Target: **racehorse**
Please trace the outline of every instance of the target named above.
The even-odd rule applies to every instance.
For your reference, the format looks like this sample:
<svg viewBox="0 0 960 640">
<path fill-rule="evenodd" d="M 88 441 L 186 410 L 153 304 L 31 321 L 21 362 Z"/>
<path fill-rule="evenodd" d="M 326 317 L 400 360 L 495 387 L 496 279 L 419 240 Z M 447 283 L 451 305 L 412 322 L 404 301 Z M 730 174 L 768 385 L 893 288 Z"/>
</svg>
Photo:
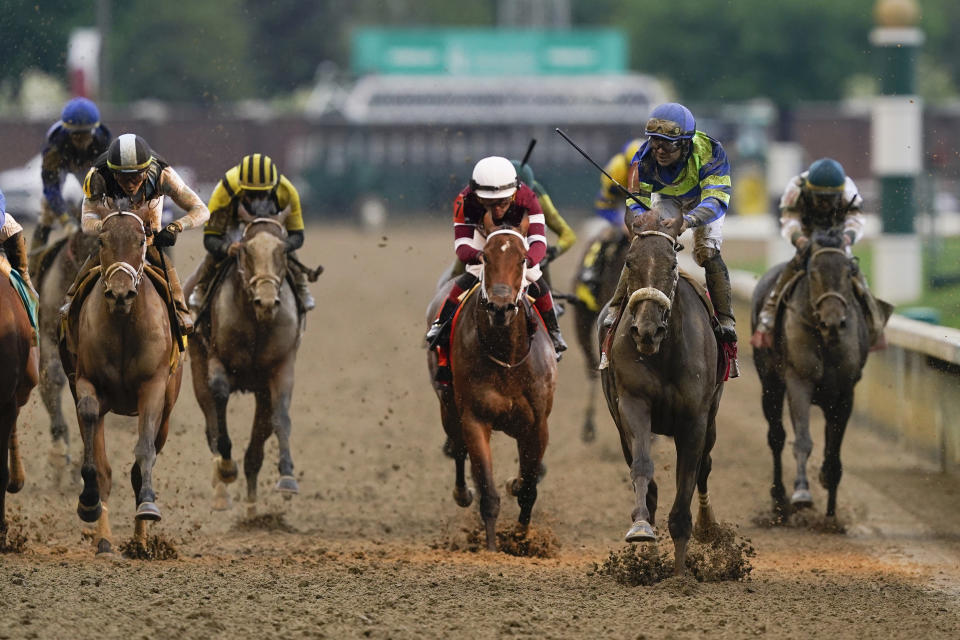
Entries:
<svg viewBox="0 0 960 640">
<path fill-rule="evenodd" d="M 112 537 L 107 510 L 112 484 L 112 472 L 105 450 L 104 417 L 107 412 L 139 417 L 138 440 L 134 449 L 135 459 L 130 474 L 137 507 L 135 517 L 135 537 L 145 541 L 148 522 L 162 519 L 153 487 L 153 467 L 167 437 L 171 412 L 179 392 L 182 375 L 182 361 L 178 358 L 167 304 L 151 280 L 158 276 L 147 272 L 157 268 L 147 265 L 147 230 L 138 215 L 119 210 L 103 217 L 99 241 L 100 275 L 84 299 L 79 293 L 72 304 L 80 304 L 75 322 L 60 342 L 62 362 L 73 392 L 83 444 L 81 474 L 83 489 L 79 497 L 77 512 L 83 522 L 96 522 L 95 538 L 98 555 L 112 553 Z"/>
<path fill-rule="evenodd" d="M 452 386 L 433 383 L 440 401 L 443 426 L 450 443 L 456 471 L 453 495 L 458 505 L 465 508 L 472 503 L 474 491 L 467 488 L 464 475 L 465 458 L 469 455 L 474 482 L 480 494 L 480 512 L 485 525 L 487 550 L 496 550 L 496 523 L 500 507 L 500 497 L 495 487 L 490 446 L 491 431 L 500 430 L 516 439 L 519 456 L 519 478 L 508 479 L 506 491 L 516 497 L 520 507 L 519 522 L 521 531 L 526 533 L 537 494 L 537 484 L 542 473 L 542 459 L 548 440 L 548 419 L 556 386 L 557 362 L 551 340 L 539 318 L 534 322 L 527 315 L 527 304 L 524 298 L 527 245 L 524 235 L 509 227 L 495 227 L 487 226 L 479 285 L 461 303 L 450 340 L 450 361 L 453 377 Z M 427 323 L 432 322 L 452 286 L 451 282 L 440 288 L 428 308 Z M 433 381 L 437 364 L 436 350 L 428 350 L 428 367 Z"/>
<path fill-rule="evenodd" d="M 60 359 L 58 345 L 60 321 L 60 311 L 67 290 L 76 277 L 85 260 L 97 250 L 97 237 L 77 230 L 38 256 L 37 269 L 33 274 L 39 294 L 40 356 L 40 391 L 43 402 L 50 419 L 52 445 L 48 458 L 55 470 L 60 471 L 70 465 L 69 442 L 69 430 L 61 408 L 62 390 L 67 381 Z"/>
<path fill-rule="evenodd" d="M 38 350 L 34 347 L 33 332 L 27 310 L 3 269 L 0 272 L 0 360 L 3 364 L 0 368 L 0 549 L 6 544 L 7 526 L 5 516 L 6 492 L 15 493 L 21 490 L 26 480 L 20 454 L 16 427 L 20 409 L 27 401 L 31 391 L 39 381 L 38 363 L 39 359 Z M 6 261 L 1 255 L 0 260 Z"/>
<path fill-rule="evenodd" d="M 840 447 L 852 409 L 855 388 L 869 352 L 868 330 L 864 312 L 854 295 L 852 277 L 855 264 L 843 248 L 841 230 L 834 229 L 813 233 L 806 269 L 785 292 L 785 308 L 777 323 L 773 347 L 754 349 L 754 361 L 762 383 L 762 407 L 768 426 L 768 442 L 773 454 L 774 471 L 771 492 L 775 513 L 782 518 L 788 516 L 792 507 L 800 508 L 813 506 L 806 471 L 806 464 L 813 447 L 809 424 L 810 406 L 815 404 L 821 407 L 826 421 L 825 430 L 824 461 L 818 478 L 828 493 L 826 516 L 835 518 L 837 488 L 842 474 Z M 793 493 L 788 504 L 782 478 L 781 454 L 786 436 L 782 421 L 784 393 L 788 398 L 795 436 L 794 451 L 797 467 Z M 762 304 L 786 264 L 772 267 L 758 282 L 753 294 L 751 323 L 754 331 Z"/>
<path fill-rule="evenodd" d="M 581 256 L 580 267 L 573 283 L 574 298 L 572 307 L 577 338 L 585 357 L 588 395 L 581 435 L 582 442 L 591 442 L 596 438 L 595 408 L 598 391 L 598 369 L 600 361 L 595 329 L 601 306 L 613 296 L 623 265 L 629 243 L 622 230 L 605 224 L 586 244 L 585 253 Z"/>
<path fill-rule="evenodd" d="M 676 449 L 676 497 L 669 515 L 669 530 L 675 547 L 675 573 L 685 573 L 686 551 L 692 528 L 690 505 L 695 485 L 699 491 L 700 503 L 696 533 L 707 533 L 715 523 L 708 496 L 707 482 L 712 463 L 710 454 L 716 438 L 716 416 L 723 387 L 718 371 L 718 346 L 705 301 L 686 277 L 679 277 L 677 253 L 681 247 L 677 241 L 683 219 L 660 219 L 653 211 L 634 222 L 631 244 L 625 261 L 629 296 L 607 352 L 610 366 L 601 371 L 601 379 L 608 406 L 619 431 L 624 458 L 630 467 L 636 501 L 632 516 L 633 522 L 624 539 L 629 542 L 655 541 L 654 523 L 657 504 L 657 489 L 651 455 L 652 433 L 673 436 Z M 607 330 L 598 326 L 601 341 Z"/>
<path fill-rule="evenodd" d="M 235 391 L 250 391 L 255 394 L 256 406 L 250 442 L 244 457 L 248 510 L 252 513 L 256 504 L 258 475 L 263 463 L 265 442 L 275 432 L 279 445 L 279 480 L 274 488 L 288 498 L 298 493 L 298 484 L 294 476 L 290 444 L 291 424 L 289 411 L 294 381 L 294 365 L 305 323 L 304 315 L 299 313 L 292 286 L 286 278 L 287 268 L 285 220 L 289 212 L 273 217 L 253 217 L 240 206 L 237 213 L 245 224 L 235 255 L 217 287 L 211 287 L 209 306 L 198 319 L 200 327 L 189 346 L 194 392 L 205 417 L 208 445 L 215 457 L 213 465 L 214 510 L 228 509 L 230 501 L 225 485 L 236 480 L 238 472 L 226 423 L 226 409 L 230 394 Z"/>
</svg>

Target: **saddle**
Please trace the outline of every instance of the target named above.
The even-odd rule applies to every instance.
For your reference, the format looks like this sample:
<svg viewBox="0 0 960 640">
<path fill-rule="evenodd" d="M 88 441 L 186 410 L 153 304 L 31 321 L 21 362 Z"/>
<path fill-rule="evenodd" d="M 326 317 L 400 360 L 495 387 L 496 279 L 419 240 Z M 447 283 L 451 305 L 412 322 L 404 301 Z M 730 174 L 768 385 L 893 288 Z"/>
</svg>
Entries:
<svg viewBox="0 0 960 640">
<path fill-rule="evenodd" d="M 14 270 L 5 255 L 0 255 L 0 276 L 8 279 L 23 303 L 28 315 L 29 321 L 33 330 L 33 342 L 35 346 L 39 346 L 39 336 L 38 311 L 39 301 L 23 279 L 19 272 Z"/>
</svg>

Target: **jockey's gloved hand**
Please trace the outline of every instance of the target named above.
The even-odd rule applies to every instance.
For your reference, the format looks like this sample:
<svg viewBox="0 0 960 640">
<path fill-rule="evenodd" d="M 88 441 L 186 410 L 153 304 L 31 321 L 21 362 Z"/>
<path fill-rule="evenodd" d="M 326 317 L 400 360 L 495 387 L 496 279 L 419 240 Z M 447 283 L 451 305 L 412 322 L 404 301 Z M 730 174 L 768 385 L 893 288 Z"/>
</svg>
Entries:
<svg viewBox="0 0 960 640">
<path fill-rule="evenodd" d="M 541 265 L 545 265 L 553 261 L 557 256 L 559 252 L 558 246 L 554 245 L 547 248 L 545 256 L 541 262 Z"/>
<path fill-rule="evenodd" d="M 176 243 L 178 235 L 181 230 L 176 223 L 171 223 L 155 235 L 154 242 L 154 246 L 161 247 L 173 246 Z"/>
</svg>

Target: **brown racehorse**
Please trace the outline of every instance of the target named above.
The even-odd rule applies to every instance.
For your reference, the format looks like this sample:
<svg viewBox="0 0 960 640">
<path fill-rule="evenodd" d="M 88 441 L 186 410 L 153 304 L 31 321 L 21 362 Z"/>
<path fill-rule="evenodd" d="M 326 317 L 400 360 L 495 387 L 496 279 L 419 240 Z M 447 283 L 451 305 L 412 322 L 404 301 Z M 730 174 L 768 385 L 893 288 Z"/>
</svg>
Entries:
<svg viewBox="0 0 960 640">
<path fill-rule="evenodd" d="M 630 469 L 636 500 L 632 514 L 633 524 L 625 536 L 628 542 L 656 541 L 653 525 L 657 503 L 657 491 L 651 454 L 652 433 L 673 437 L 676 450 L 676 497 L 669 516 L 669 530 L 675 546 L 675 573 L 685 573 L 686 549 L 692 530 L 690 505 L 695 487 L 700 491 L 697 531 L 707 531 L 715 524 L 707 493 L 707 481 L 711 468 L 710 453 L 716 438 L 716 417 L 723 386 L 718 373 L 718 347 L 707 308 L 689 280 L 679 277 L 677 237 L 683 220 L 679 218 L 662 220 L 652 211 L 634 223 L 632 240 L 625 262 L 629 297 L 608 352 L 609 366 L 600 373 L 608 406 L 619 431 L 623 452 Z M 607 330 L 598 328 L 602 340 Z"/>
<path fill-rule="evenodd" d="M 30 393 L 39 380 L 38 364 L 39 354 L 33 340 L 33 331 L 28 314 L 19 296 L 7 276 L 0 270 L 0 361 L 4 363 L 0 367 L 0 549 L 6 544 L 5 500 L 7 491 L 15 493 L 21 490 L 25 481 L 25 474 L 20 455 L 16 427 L 20 409 L 27 401 Z M 6 261 L 1 255 L 0 260 Z"/>
<path fill-rule="evenodd" d="M 771 494 L 775 513 L 783 519 L 792 509 L 812 506 L 806 470 L 806 464 L 813 447 L 809 423 L 811 405 L 821 406 L 825 419 L 824 461 L 818 478 L 828 492 L 826 517 L 835 518 L 837 490 L 842 473 L 840 449 L 853 404 L 854 390 L 868 355 L 870 343 L 865 315 L 854 293 L 852 271 L 856 265 L 843 248 L 842 229 L 814 232 L 806 267 L 806 272 L 786 294 L 785 308 L 777 326 L 773 348 L 754 349 L 754 359 L 762 384 L 762 406 L 768 425 L 768 442 L 773 454 L 774 470 Z M 781 454 L 786 437 L 782 422 L 784 395 L 788 398 L 795 436 L 794 451 L 797 468 L 793 495 L 788 503 L 782 480 Z M 762 277 L 754 290 L 752 322 L 755 326 L 760 308 L 784 266 L 779 264 Z"/>
<path fill-rule="evenodd" d="M 586 248 L 580 262 L 580 266 L 573 282 L 573 290 L 576 296 L 573 306 L 573 315 L 577 338 L 585 358 L 588 395 L 581 435 L 583 442 L 592 442 L 596 436 L 595 414 L 600 362 L 596 328 L 600 307 L 613 296 L 623 265 L 629 242 L 624 232 L 619 228 L 605 223 L 585 244 Z"/>
<path fill-rule="evenodd" d="M 450 342 L 450 353 L 453 381 L 450 387 L 434 384 L 440 400 L 442 422 L 451 445 L 456 471 L 454 498 L 461 507 L 470 506 L 474 493 L 466 487 L 463 464 L 469 453 L 474 482 L 480 493 L 480 512 L 485 524 L 487 549 L 496 550 L 495 526 L 500 506 L 500 497 L 495 487 L 489 439 L 493 430 L 500 430 L 516 439 L 519 456 L 519 479 L 513 478 L 507 482 L 507 492 L 517 497 L 520 508 L 519 523 L 524 530 L 528 526 L 536 497 L 542 459 L 548 440 L 548 419 L 556 386 L 557 362 L 551 340 L 541 322 L 531 324 L 524 310 L 526 243 L 524 236 L 510 228 L 488 229 L 479 286 L 462 304 Z M 448 282 L 437 293 L 428 310 L 428 323 L 432 321 L 453 283 Z M 436 352 L 429 349 L 428 366 L 433 380 L 436 365 Z"/>
<path fill-rule="evenodd" d="M 146 538 L 147 522 L 161 520 L 153 485 L 153 469 L 156 458 L 167 438 L 170 414 L 178 395 L 182 376 L 182 362 L 172 356 L 176 351 L 167 304 L 145 273 L 147 248 L 144 222 L 132 212 L 115 212 L 104 217 L 99 235 L 101 276 L 81 304 L 75 329 L 76 353 L 69 352 L 66 341 L 61 341 L 62 360 L 76 403 L 77 415 L 84 446 L 81 473 L 83 488 L 78 501 L 78 513 L 83 522 L 97 522 L 95 538 L 98 554 L 112 553 L 112 539 L 107 510 L 112 484 L 112 472 L 105 449 L 104 416 L 108 412 L 139 417 L 138 440 L 134 450 L 135 460 L 130 472 L 137 508 L 135 516 L 135 536 L 142 541 Z"/>
<path fill-rule="evenodd" d="M 284 223 L 289 211 L 277 217 L 250 217 L 241 206 L 238 213 L 245 223 L 238 250 L 219 286 L 212 292 L 208 310 L 198 321 L 198 335 L 189 343 L 194 391 L 205 418 L 208 444 L 214 456 L 214 510 L 229 508 L 229 498 L 225 485 L 236 480 L 238 472 L 227 427 L 226 410 L 230 394 L 236 390 L 255 393 L 256 406 L 251 436 L 244 458 L 248 511 L 253 512 L 257 495 L 257 478 L 263 463 L 265 442 L 273 434 L 277 435 L 280 457 L 278 466 L 280 477 L 274 488 L 288 498 L 298 492 L 290 446 L 291 424 L 289 411 L 294 381 L 294 365 L 305 323 L 304 315 L 299 313 L 293 290 L 287 278 L 286 233 Z"/>
<path fill-rule="evenodd" d="M 80 268 L 89 256 L 97 250 L 97 237 L 77 230 L 40 257 L 36 273 L 32 272 L 39 293 L 40 359 L 40 394 L 49 417 L 52 446 L 48 456 L 51 464 L 58 472 L 70 465 L 69 444 L 69 430 L 61 408 L 61 397 L 63 388 L 67 381 L 60 359 L 58 346 L 61 308 L 67 290 L 76 277 Z"/>
</svg>

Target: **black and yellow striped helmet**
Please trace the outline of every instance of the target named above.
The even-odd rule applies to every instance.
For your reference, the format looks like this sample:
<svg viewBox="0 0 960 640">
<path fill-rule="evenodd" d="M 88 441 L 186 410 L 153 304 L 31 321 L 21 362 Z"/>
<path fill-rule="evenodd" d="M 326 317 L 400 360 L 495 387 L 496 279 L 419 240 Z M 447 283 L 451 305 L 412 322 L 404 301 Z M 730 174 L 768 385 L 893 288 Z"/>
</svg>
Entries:
<svg viewBox="0 0 960 640">
<path fill-rule="evenodd" d="M 154 159 L 153 153 L 148 143 L 140 136 L 130 133 L 121 135 L 110 143 L 107 153 L 107 167 L 114 172 L 123 173 L 137 173 L 147 168 Z"/>
<path fill-rule="evenodd" d="M 244 156 L 239 166 L 239 187 L 246 190 L 271 190 L 278 184 L 279 174 L 275 164 L 269 156 L 260 153 Z"/>
</svg>

